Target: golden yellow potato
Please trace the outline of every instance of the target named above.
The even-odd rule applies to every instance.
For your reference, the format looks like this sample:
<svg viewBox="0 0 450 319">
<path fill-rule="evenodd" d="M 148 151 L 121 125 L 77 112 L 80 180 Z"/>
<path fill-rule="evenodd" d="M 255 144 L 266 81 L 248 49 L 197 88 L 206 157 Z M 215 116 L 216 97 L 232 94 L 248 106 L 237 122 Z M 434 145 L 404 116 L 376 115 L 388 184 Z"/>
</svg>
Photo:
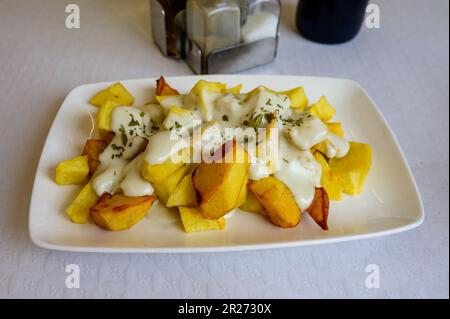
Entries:
<svg viewBox="0 0 450 319">
<path fill-rule="evenodd" d="M 185 232 L 189 233 L 194 232 L 198 232 L 212 230 L 222 230 L 226 228 L 226 222 L 224 218 L 216 219 L 218 220 L 209 219 L 205 218 L 202 213 L 198 207 L 184 207 L 180 206 L 179 209 L 182 222 Z"/>
<path fill-rule="evenodd" d="M 144 162 L 141 172 L 142 176 L 151 183 L 161 184 L 169 175 L 184 165 L 184 163 L 182 162 L 173 163 L 169 158 L 167 161 L 162 164 L 149 164 Z"/>
<path fill-rule="evenodd" d="M 99 199 L 96 205 L 90 208 L 90 214 L 96 224 L 104 229 L 112 231 L 119 231 L 128 229 L 144 218 L 151 207 L 156 197 L 152 196 L 129 197 L 118 194 L 114 195 L 104 194 Z"/>
<path fill-rule="evenodd" d="M 314 157 L 318 163 L 322 166 L 321 184 L 328 194 L 330 199 L 334 201 L 338 201 L 342 200 L 343 196 L 343 192 L 341 183 L 339 179 L 336 175 L 330 168 L 328 163 L 324 156 L 319 151 L 314 152 Z"/>
<path fill-rule="evenodd" d="M 111 115 L 115 108 L 119 106 L 119 103 L 115 101 L 107 99 L 100 107 L 99 111 L 98 111 L 96 119 L 97 121 L 97 127 L 101 130 L 107 131 L 111 131 Z"/>
<path fill-rule="evenodd" d="M 189 172 L 190 166 L 186 164 L 184 164 L 173 172 L 166 178 L 162 182 L 158 183 L 152 183 L 153 188 L 154 186 L 155 193 L 160 201 L 165 205 L 166 205 L 169 198 L 176 188 L 184 176 Z"/>
<path fill-rule="evenodd" d="M 85 182 L 89 174 L 89 169 L 88 156 L 79 156 L 69 160 L 63 161 L 59 163 L 56 167 L 55 172 L 55 181 L 58 185 L 62 185 L 81 184 Z"/>
<path fill-rule="evenodd" d="M 312 203 L 308 209 L 306 210 L 317 224 L 324 230 L 328 230 L 328 226 L 329 204 L 329 199 L 326 190 L 322 188 L 316 188 L 315 195 Z"/>
<path fill-rule="evenodd" d="M 222 91 L 227 89 L 227 84 L 222 83 L 218 82 L 210 82 L 203 80 L 199 80 L 193 88 L 192 87 L 191 93 L 192 93 L 198 96 L 203 91 L 213 92 L 217 93 L 221 93 Z"/>
<path fill-rule="evenodd" d="M 198 206 L 197 199 L 197 195 L 194 188 L 192 180 L 192 174 L 187 174 L 189 175 L 184 176 L 180 183 L 176 187 L 170 196 L 167 201 L 167 207 L 186 206 Z"/>
<path fill-rule="evenodd" d="M 104 150 L 107 145 L 107 141 L 105 140 L 100 140 L 88 139 L 86 142 L 83 150 L 82 155 L 86 155 L 88 158 L 89 172 L 89 176 L 93 176 L 94 173 L 96 169 L 100 164 L 99 156 Z"/>
<path fill-rule="evenodd" d="M 81 224 L 87 223 L 89 219 L 89 211 L 90 207 L 94 205 L 97 201 L 98 197 L 93 188 L 90 182 L 83 187 L 83 188 L 66 210 L 67 214 L 74 223 Z"/>
<path fill-rule="evenodd" d="M 244 211 L 261 214 L 262 215 L 267 215 L 263 207 L 255 195 L 254 195 L 250 192 L 248 192 L 246 200 L 246 201 L 238 208 Z"/>
<path fill-rule="evenodd" d="M 123 106 L 131 106 L 134 102 L 134 98 L 128 90 L 119 82 L 117 82 L 106 89 L 102 90 L 95 95 L 90 101 L 91 104 L 97 106 L 102 106 L 105 101 L 109 99 L 109 100 L 114 101 Z"/>
<path fill-rule="evenodd" d="M 343 192 L 349 195 L 357 195 L 361 193 L 366 179 L 371 167 L 372 159 L 372 147 L 367 144 L 354 142 L 350 142 L 350 149 L 347 155 L 342 158 L 330 159 L 329 164 L 330 169 L 338 178 L 342 186 Z"/>
<path fill-rule="evenodd" d="M 283 183 L 275 177 L 269 177 L 255 181 L 250 181 L 247 188 L 256 196 L 265 210 L 270 221 L 274 224 L 283 228 L 292 228 L 298 225 L 301 220 L 301 212 L 296 203 L 289 188 Z"/>
<path fill-rule="evenodd" d="M 309 111 L 323 121 L 326 122 L 333 118 L 336 112 L 336 111 L 331 105 L 325 96 L 322 96 L 316 104 L 312 105 Z"/>
<path fill-rule="evenodd" d="M 234 153 L 229 150 L 227 154 L 222 154 L 223 158 L 228 158 L 230 162 L 220 163 L 201 163 L 193 173 L 193 183 L 200 200 L 200 208 L 205 218 L 217 219 L 225 215 L 238 206 L 238 202 L 240 198 L 243 185 L 246 183 L 249 168 L 247 152 L 243 149 L 234 141 L 232 142 Z M 243 163 L 236 162 L 236 158 L 243 158 Z M 228 146 L 224 146 L 226 150 Z"/>
<path fill-rule="evenodd" d="M 281 94 L 286 95 L 290 98 L 291 104 L 291 108 L 294 108 L 303 111 L 308 107 L 309 102 L 305 91 L 303 87 L 298 87 L 288 91 L 278 92 L 278 94 Z"/>
<path fill-rule="evenodd" d="M 241 206 L 247 201 L 248 192 L 247 185 L 248 179 L 247 176 L 243 184 L 242 185 L 241 190 L 239 194 L 237 202 L 236 207 L 240 207 Z"/>
<path fill-rule="evenodd" d="M 225 94 L 229 93 L 236 94 L 240 94 L 241 91 L 243 86 L 244 85 L 240 84 L 236 86 L 228 89 L 222 89 L 221 93 Z"/>
</svg>

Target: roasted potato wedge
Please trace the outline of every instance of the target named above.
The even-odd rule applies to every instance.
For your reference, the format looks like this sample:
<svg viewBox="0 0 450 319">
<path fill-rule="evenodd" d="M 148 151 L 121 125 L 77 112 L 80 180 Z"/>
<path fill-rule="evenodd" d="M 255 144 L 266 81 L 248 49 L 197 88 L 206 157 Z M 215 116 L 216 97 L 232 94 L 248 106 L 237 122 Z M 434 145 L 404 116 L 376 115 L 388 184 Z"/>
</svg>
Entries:
<svg viewBox="0 0 450 319">
<path fill-rule="evenodd" d="M 371 167 L 372 159 L 372 147 L 367 144 L 354 142 L 350 142 L 350 150 L 346 156 L 342 158 L 330 159 L 329 166 L 331 170 L 338 178 L 342 186 L 343 192 L 349 195 L 359 195 L 363 190 L 364 184 Z"/>
<path fill-rule="evenodd" d="M 316 188 L 315 193 L 314 199 L 310 207 L 306 210 L 316 223 L 324 230 L 328 230 L 329 201 L 328 194 L 324 188 Z"/>
<path fill-rule="evenodd" d="M 97 225 L 107 230 L 114 231 L 119 231 L 128 229 L 143 219 L 151 207 L 155 197 L 153 196 L 129 197 L 118 194 L 114 195 L 104 194 L 99 199 L 96 205 L 92 206 L 90 209 L 90 213 L 92 218 Z"/>
<path fill-rule="evenodd" d="M 88 156 L 79 156 L 69 160 L 63 161 L 59 163 L 56 167 L 55 172 L 55 182 L 59 185 L 83 184 L 87 179 L 90 170 L 88 160 Z"/>
<path fill-rule="evenodd" d="M 89 176 L 93 176 L 94 173 L 97 168 L 100 164 L 99 156 L 107 146 L 107 141 L 105 140 L 100 140 L 88 139 L 86 142 L 83 150 L 82 155 L 86 155 L 88 158 L 89 172 Z"/>
<path fill-rule="evenodd" d="M 331 105 L 325 96 L 322 96 L 317 103 L 312 105 L 309 111 L 323 121 L 326 122 L 332 119 L 335 115 L 336 111 Z"/>
<path fill-rule="evenodd" d="M 83 188 L 66 210 L 67 214 L 74 223 L 81 224 L 87 223 L 89 219 L 89 211 L 90 207 L 94 205 L 97 201 L 98 197 L 93 188 L 90 181 Z"/>
<path fill-rule="evenodd" d="M 97 93 L 90 101 L 91 104 L 95 106 L 102 106 L 105 101 L 108 100 L 114 101 L 123 106 L 131 106 L 134 102 L 134 98 L 128 90 L 119 82 L 117 82 L 109 87 Z"/>
<path fill-rule="evenodd" d="M 165 163 L 161 164 L 149 164 L 144 162 L 141 172 L 144 178 L 151 183 L 162 184 L 165 179 L 169 177 L 169 175 L 184 165 L 182 162 L 175 163 L 168 159 Z"/>
<path fill-rule="evenodd" d="M 334 201 L 338 201 L 342 200 L 343 196 L 343 191 L 341 183 L 339 179 L 333 171 L 331 170 L 327 161 L 321 152 L 317 151 L 313 153 L 315 159 L 322 167 L 321 184 L 328 194 L 329 198 Z"/>
<path fill-rule="evenodd" d="M 111 115 L 115 108 L 119 106 L 118 102 L 112 100 L 106 99 L 104 103 L 101 105 L 96 117 L 97 125 L 98 129 L 105 131 L 111 131 Z"/>
<path fill-rule="evenodd" d="M 248 192 L 247 185 L 248 179 L 247 177 L 242 185 L 241 190 L 239 194 L 238 199 L 236 206 L 236 207 L 240 207 L 241 206 L 247 201 Z"/>
<path fill-rule="evenodd" d="M 238 208 L 244 211 L 255 213 L 263 215 L 267 215 L 263 207 L 257 198 L 253 193 L 249 192 L 248 191 L 246 201 Z"/>
<path fill-rule="evenodd" d="M 174 89 L 168 84 L 163 76 L 161 76 L 156 82 L 156 96 L 161 96 L 176 95 L 180 95 L 180 93 L 176 90 Z"/>
<path fill-rule="evenodd" d="M 189 175 L 184 176 L 181 181 L 176 187 L 170 196 L 167 201 L 167 207 L 188 206 L 192 207 L 198 205 L 196 192 L 193 186 L 192 178 L 192 174 L 187 174 Z"/>
<path fill-rule="evenodd" d="M 244 85 L 240 84 L 236 86 L 235 87 L 222 89 L 221 93 L 225 94 L 229 93 L 234 94 L 240 94 L 243 86 Z"/>
<path fill-rule="evenodd" d="M 275 177 L 269 177 L 254 181 L 250 181 L 248 185 L 249 191 L 255 195 L 265 210 L 270 221 L 274 224 L 283 228 L 292 228 L 298 225 L 301 220 L 301 212 L 291 192 L 287 186 Z"/>
<path fill-rule="evenodd" d="M 225 144 L 220 151 L 220 157 L 226 159 L 223 163 L 214 162 L 212 163 L 201 163 L 196 169 L 193 174 L 193 184 L 200 201 L 200 208 L 205 218 L 217 219 L 222 217 L 238 206 L 242 188 L 246 182 L 249 168 L 247 152 L 239 146 L 240 145 L 233 140 L 231 149 L 229 143 Z M 234 161 L 239 158 L 242 162 Z"/>
<path fill-rule="evenodd" d="M 115 133 L 112 131 L 106 131 L 100 130 L 99 133 L 100 138 L 98 139 L 105 140 L 106 142 L 106 146 L 108 146 L 114 138 L 115 137 Z"/>
<path fill-rule="evenodd" d="M 227 85 L 223 83 L 217 82 L 211 82 L 203 80 L 199 80 L 193 88 L 192 87 L 191 93 L 195 94 L 195 95 L 199 96 L 202 91 L 206 91 L 210 92 L 219 93 L 227 89 Z"/>
<path fill-rule="evenodd" d="M 202 213 L 198 207 L 186 207 L 180 206 L 179 209 L 182 222 L 185 232 L 189 233 L 194 232 L 198 232 L 210 230 L 222 230 L 226 228 L 226 219 L 222 218 L 216 220 L 204 218 Z"/>
<path fill-rule="evenodd" d="M 300 111 L 304 111 L 308 106 L 309 102 L 304 89 L 303 87 L 298 87 L 288 91 L 280 92 L 278 93 L 281 94 L 286 95 L 290 98 L 291 104 L 291 108 L 296 109 Z"/>
<path fill-rule="evenodd" d="M 154 186 L 155 193 L 160 201 L 166 206 L 169 198 L 185 175 L 187 174 L 190 168 L 188 164 L 184 164 L 173 172 L 165 179 L 159 183 L 152 183 L 153 188 Z"/>
</svg>

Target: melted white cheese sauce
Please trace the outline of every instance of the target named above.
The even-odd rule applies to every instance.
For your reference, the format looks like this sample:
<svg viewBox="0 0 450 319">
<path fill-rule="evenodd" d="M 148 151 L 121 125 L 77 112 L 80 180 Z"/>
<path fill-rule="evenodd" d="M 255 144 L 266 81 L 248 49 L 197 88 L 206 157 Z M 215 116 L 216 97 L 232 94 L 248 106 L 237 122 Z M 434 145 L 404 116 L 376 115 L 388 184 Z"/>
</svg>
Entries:
<svg viewBox="0 0 450 319">
<path fill-rule="evenodd" d="M 154 190 L 151 184 L 142 177 L 141 170 L 144 159 L 143 154 L 140 154 L 124 168 L 123 172 L 124 178 L 121 182 L 119 186 L 125 196 L 135 197 L 139 196 L 152 195 Z"/>
<path fill-rule="evenodd" d="M 319 119 L 310 113 L 291 110 L 288 96 L 273 93 L 262 87 L 250 94 L 222 94 L 203 91 L 198 97 L 192 93 L 163 99 L 159 105 L 146 105 L 140 108 L 126 107 L 118 107 L 112 113 L 111 128 L 116 134 L 113 140 L 100 157 L 101 164 L 93 181 L 93 188 L 99 196 L 104 192 L 113 193 L 120 190 L 127 196 L 141 196 L 153 194 L 153 187 L 141 175 L 140 171 L 144 161 L 150 164 L 161 164 L 190 146 L 202 150 L 197 157 L 197 162 L 221 147 L 225 140 L 234 138 L 242 145 L 258 140 L 258 147 L 247 150 L 252 161 L 249 170 L 249 178 L 255 180 L 273 175 L 282 181 L 291 191 L 300 209 L 305 211 L 310 205 L 314 197 L 316 187 L 320 187 L 322 168 L 315 160 L 310 149 L 315 145 L 324 142 L 326 146 L 326 155 L 330 158 L 345 156 L 349 150 L 349 142 L 330 132 L 327 126 Z M 237 135 L 228 135 L 227 129 L 238 127 L 245 130 Z M 275 129 L 274 133 L 255 134 L 259 129 Z M 146 142 L 148 140 L 147 150 L 138 156 Z"/>
<path fill-rule="evenodd" d="M 177 153 L 188 145 L 189 141 L 183 139 L 176 136 L 176 132 L 171 130 L 168 130 L 157 133 L 150 137 L 145 154 L 145 161 L 150 164 L 161 164 L 165 162 L 170 158 L 174 158 Z"/>
<path fill-rule="evenodd" d="M 282 158 L 280 168 L 279 170 L 275 172 L 274 176 L 281 180 L 291 191 L 300 209 L 303 210 L 307 209 L 313 201 L 316 187 L 320 187 L 322 169 L 320 164 L 316 162 L 312 154 L 309 150 L 303 150 L 291 147 L 292 143 L 284 136 L 280 136 L 280 157 Z"/>
<path fill-rule="evenodd" d="M 140 169 L 142 165 L 142 156 L 135 156 L 142 151 L 151 130 L 151 119 L 149 114 L 142 109 L 130 107 L 118 107 L 112 112 L 111 119 L 111 129 L 116 135 L 99 157 L 101 163 L 93 179 L 92 184 L 94 190 L 99 197 L 104 193 L 113 193 L 121 188 L 126 196 L 143 196 L 153 194 L 153 189 L 150 183 L 144 180 L 140 175 Z M 133 161 L 130 160 L 136 157 Z"/>
</svg>

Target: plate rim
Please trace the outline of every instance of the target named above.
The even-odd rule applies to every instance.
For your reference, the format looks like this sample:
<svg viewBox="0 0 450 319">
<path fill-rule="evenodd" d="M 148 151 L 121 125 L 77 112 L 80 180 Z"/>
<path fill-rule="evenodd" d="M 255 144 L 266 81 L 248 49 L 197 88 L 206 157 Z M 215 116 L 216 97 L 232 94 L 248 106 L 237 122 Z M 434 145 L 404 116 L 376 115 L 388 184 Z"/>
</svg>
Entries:
<svg viewBox="0 0 450 319">
<path fill-rule="evenodd" d="M 282 248 L 312 246 L 346 242 L 387 236 L 397 234 L 414 229 L 422 225 L 425 220 L 425 211 L 423 201 L 417 184 L 408 161 L 398 140 L 389 123 L 373 99 L 363 87 L 357 82 L 350 79 L 334 77 L 309 76 L 297 75 L 271 75 L 263 74 L 259 75 L 245 74 L 216 74 L 212 75 L 199 75 L 167 76 L 166 79 L 172 79 L 195 78 L 202 79 L 222 77 L 231 78 L 253 78 L 257 77 L 274 78 L 285 78 L 289 77 L 306 80 L 310 79 L 315 80 L 336 80 L 349 83 L 354 86 L 363 93 L 370 102 L 385 127 L 388 131 L 390 137 L 404 164 L 408 178 L 411 183 L 418 202 L 419 210 L 419 216 L 411 223 L 401 226 L 389 229 L 352 235 L 346 235 L 332 238 L 312 239 L 307 239 L 299 241 L 291 241 L 272 243 L 260 243 L 244 245 L 216 246 L 178 247 L 129 248 L 111 247 L 97 247 L 71 246 L 54 244 L 38 239 L 35 228 L 32 222 L 33 210 L 37 187 L 38 175 L 41 169 L 44 152 L 51 132 L 67 100 L 78 91 L 90 86 L 110 85 L 116 82 L 142 82 L 146 81 L 150 82 L 155 80 L 159 77 L 139 78 L 111 81 L 107 81 L 88 83 L 77 86 L 70 90 L 64 99 L 55 115 L 44 142 L 41 152 L 36 170 L 29 204 L 28 231 L 31 242 L 38 247 L 51 250 L 59 251 L 93 253 L 198 253 L 244 251 Z"/>
</svg>

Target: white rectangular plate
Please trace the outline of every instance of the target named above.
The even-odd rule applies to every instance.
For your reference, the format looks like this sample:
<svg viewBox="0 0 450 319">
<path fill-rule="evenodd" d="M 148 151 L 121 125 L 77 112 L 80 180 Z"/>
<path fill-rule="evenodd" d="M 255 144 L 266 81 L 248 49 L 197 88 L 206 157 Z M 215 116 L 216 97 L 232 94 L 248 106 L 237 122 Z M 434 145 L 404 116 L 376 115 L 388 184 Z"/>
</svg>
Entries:
<svg viewBox="0 0 450 319">
<path fill-rule="evenodd" d="M 37 170 L 30 207 L 29 228 L 32 241 L 40 247 L 59 250 L 93 252 L 195 252 L 240 250 L 309 245 L 359 239 L 392 234 L 411 229 L 421 224 L 424 217 L 423 206 L 414 180 L 400 147 L 386 121 L 373 101 L 356 82 L 340 79 L 288 76 L 269 76 L 222 75 L 218 76 L 201 76 L 206 80 L 226 82 L 229 86 L 244 83 L 244 92 L 260 85 L 265 85 L 277 90 L 284 90 L 297 86 L 304 86 L 310 100 L 315 101 L 325 94 L 337 111 L 336 120 L 343 122 L 347 138 L 371 144 L 373 148 L 373 166 L 362 195 L 355 197 L 346 197 L 342 202 L 331 202 L 329 225 L 330 230 L 324 233 L 305 213 L 302 223 L 296 228 L 287 230 L 276 227 L 263 217 L 255 214 L 237 211 L 228 221 L 227 230 L 185 234 L 176 210 L 168 210 L 158 204 L 154 205 L 145 219 L 126 232 L 107 232 L 92 224 L 81 225 L 73 224 L 65 214 L 65 209 L 81 187 L 73 186 L 58 187 L 53 180 L 52 172 L 58 162 L 79 155 L 91 129 L 91 116 L 95 116 L 97 108 L 88 104 L 88 100 L 98 91 L 112 83 L 103 83 L 84 85 L 76 88 L 67 96 L 54 121 L 45 144 Z M 121 81 L 136 98 L 135 106 L 150 101 L 154 95 L 155 79 Z M 188 92 L 200 78 L 199 76 L 167 78 L 168 82 L 181 92 Z"/>
</svg>

